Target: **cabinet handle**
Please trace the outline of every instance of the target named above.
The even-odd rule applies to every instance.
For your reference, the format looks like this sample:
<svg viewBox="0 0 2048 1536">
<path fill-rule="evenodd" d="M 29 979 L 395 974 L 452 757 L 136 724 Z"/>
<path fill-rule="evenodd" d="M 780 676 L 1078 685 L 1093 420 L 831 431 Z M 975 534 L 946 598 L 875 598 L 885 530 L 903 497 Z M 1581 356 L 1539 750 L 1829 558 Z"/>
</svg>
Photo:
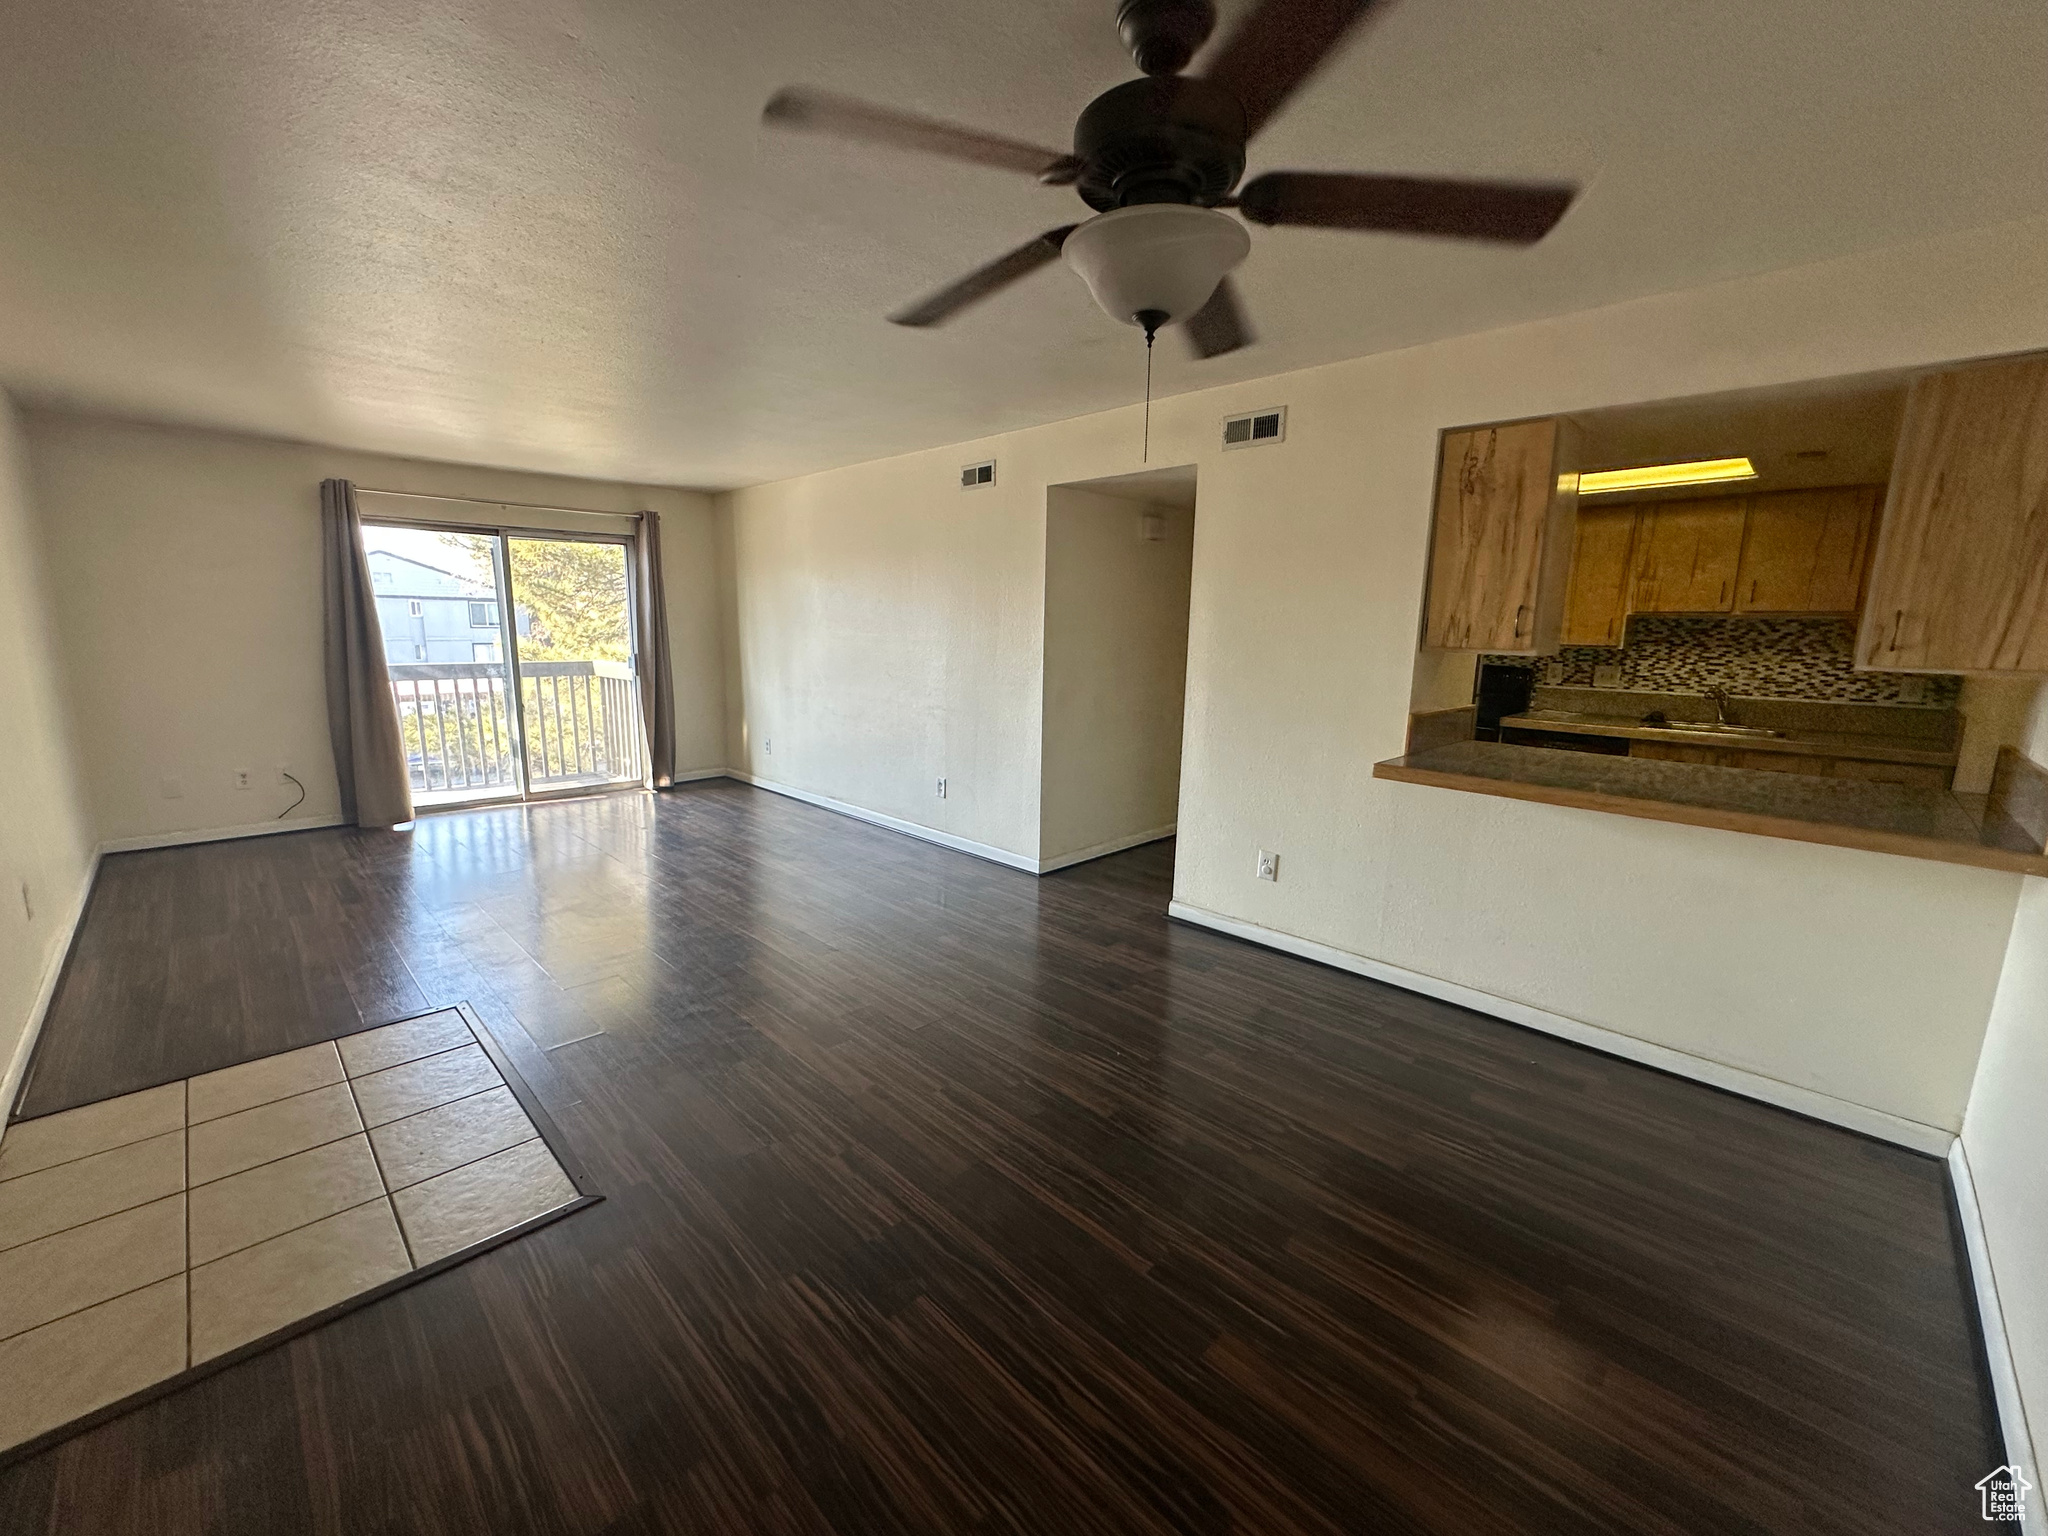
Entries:
<svg viewBox="0 0 2048 1536">
<path fill-rule="evenodd" d="M 1756 600 L 1758 581 L 1753 578 L 1751 589 L 1748 600 L 1752 605 Z"/>
<path fill-rule="evenodd" d="M 1717 603 L 1726 603 L 1728 594 L 1728 583 L 1724 580 L 1720 585 Z"/>
<path fill-rule="evenodd" d="M 1903 623 L 1903 609 L 1896 610 L 1894 632 L 1891 643 L 1888 649 L 1892 652 L 1897 652 L 1900 648 L 1900 641 Z"/>
<path fill-rule="evenodd" d="M 1521 634 L 1524 626 L 1527 609 L 1527 604 L 1517 606 L 1517 620 L 1514 632 L 1518 638 Z"/>
</svg>

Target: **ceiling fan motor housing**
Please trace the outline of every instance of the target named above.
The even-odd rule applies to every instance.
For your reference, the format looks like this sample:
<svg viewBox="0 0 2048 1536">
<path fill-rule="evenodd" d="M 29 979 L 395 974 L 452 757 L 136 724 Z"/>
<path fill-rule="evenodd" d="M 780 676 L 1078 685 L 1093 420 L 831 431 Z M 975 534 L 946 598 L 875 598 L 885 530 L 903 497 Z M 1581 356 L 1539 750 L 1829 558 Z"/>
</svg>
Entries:
<svg viewBox="0 0 2048 1536">
<path fill-rule="evenodd" d="M 1214 28 L 1216 17 L 1211 0 L 1124 0 L 1118 9 L 1117 23 L 1120 36 L 1138 67 L 1149 76 L 1171 75 L 1184 68 Z"/>
<path fill-rule="evenodd" d="M 1244 171 L 1245 113 L 1233 94 L 1205 81 L 1190 77 L 1156 76 L 1128 82 L 1100 95 L 1084 109 L 1075 126 L 1074 154 L 1083 164 L 1075 189 L 1092 208 L 1103 211 L 1145 203 L 1177 203 L 1211 207 L 1226 197 Z"/>
</svg>

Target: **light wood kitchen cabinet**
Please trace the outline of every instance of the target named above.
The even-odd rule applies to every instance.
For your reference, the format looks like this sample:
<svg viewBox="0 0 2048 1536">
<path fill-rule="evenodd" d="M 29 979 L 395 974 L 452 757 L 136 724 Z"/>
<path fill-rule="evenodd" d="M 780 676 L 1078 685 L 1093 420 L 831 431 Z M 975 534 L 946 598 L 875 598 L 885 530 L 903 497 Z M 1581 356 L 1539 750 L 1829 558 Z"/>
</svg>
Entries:
<svg viewBox="0 0 2048 1536">
<path fill-rule="evenodd" d="M 1865 670 L 1987 674 L 2048 672 L 2048 356 L 2037 356 L 1955 369 L 1917 379 L 1910 388 L 1856 649 L 1856 665 Z"/>
<path fill-rule="evenodd" d="M 1423 642 L 1429 647 L 1517 654 L 1554 653 L 1562 620 L 1573 533 L 1577 432 L 1570 422 L 1550 419 L 1447 432 L 1443 435 Z"/>
<path fill-rule="evenodd" d="M 1746 529 L 1736 581 L 1734 611 L 1741 613 L 1854 613 L 1857 609 L 1882 487 L 1851 486 L 1771 493 L 1747 498 Z"/>
<path fill-rule="evenodd" d="M 1639 510 L 1632 506 L 1580 509 L 1577 514 L 1572 565 L 1560 642 L 1565 645 L 1614 646 L 1621 644 L 1628 609 Z"/>
<path fill-rule="evenodd" d="M 1745 497 L 1725 497 L 1642 504 L 1636 533 L 1631 610 L 1652 613 L 1731 612 L 1743 543 Z"/>
</svg>

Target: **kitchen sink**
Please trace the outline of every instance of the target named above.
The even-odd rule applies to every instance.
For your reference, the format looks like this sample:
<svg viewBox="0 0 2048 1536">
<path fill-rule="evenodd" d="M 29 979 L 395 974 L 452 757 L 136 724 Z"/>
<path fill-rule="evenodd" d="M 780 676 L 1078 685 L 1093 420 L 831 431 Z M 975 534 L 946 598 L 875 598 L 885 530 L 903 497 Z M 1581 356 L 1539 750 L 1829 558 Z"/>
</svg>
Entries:
<svg viewBox="0 0 2048 1536">
<path fill-rule="evenodd" d="M 1657 723 L 1649 728 L 1668 731 L 1767 738 L 1782 738 L 1785 734 L 1780 730 L 1750 726 L 1708 722 L 1674 721 Z"/>
</svg>

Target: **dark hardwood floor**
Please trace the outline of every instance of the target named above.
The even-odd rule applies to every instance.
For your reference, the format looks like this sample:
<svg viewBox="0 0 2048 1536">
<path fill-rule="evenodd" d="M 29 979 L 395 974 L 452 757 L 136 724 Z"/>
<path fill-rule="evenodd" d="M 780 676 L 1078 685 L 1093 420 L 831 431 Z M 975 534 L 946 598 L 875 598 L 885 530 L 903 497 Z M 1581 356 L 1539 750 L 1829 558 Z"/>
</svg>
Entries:
<svg viewBox="0 0 2048 1536">
<path fill-rule="evenodd" d="M 0 1472 L 0 1532 L 1169 1533 L 1932 1533 L 1981 1529 L 1971 1485 L 1999 1461 L 1939 1163 L 1359 978 L 1166 921 L 1173 845 L 1158 844 L 1039 880 L 728 782 L 671 793 L 428 817 L 411 836 L 326 831 L 109 858 L 37 1058 L 25 1108 L 41 1113 L 457 1001 L 473 1002 L 549 1110 L 605 1202 Z"/>
</svg>

